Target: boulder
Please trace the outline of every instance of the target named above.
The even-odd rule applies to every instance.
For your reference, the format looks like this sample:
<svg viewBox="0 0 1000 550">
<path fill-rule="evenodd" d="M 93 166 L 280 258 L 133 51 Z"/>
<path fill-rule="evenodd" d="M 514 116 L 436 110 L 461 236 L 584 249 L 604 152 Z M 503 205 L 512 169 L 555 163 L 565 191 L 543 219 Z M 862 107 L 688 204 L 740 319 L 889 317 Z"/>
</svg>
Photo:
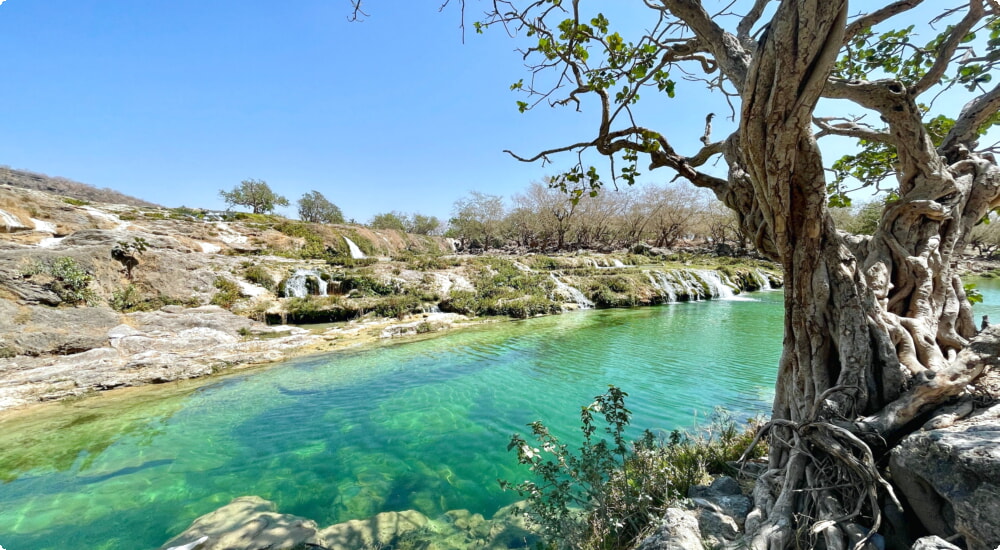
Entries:
<svg viewBox="0 0 1000 550">
<path fill-rule="evenodd" d="M 236 498 L 229 504 L 197 519 L 189 528 L 166 543 L 162 548 L 169 549 L 178 547 L 202 550 L 292 550 L 314 542 L 317 529 L 315 522 L 291 515 L 276 513 L 274 504 L 255 496 Z"/>
<path fill-rule="evenodd" d="M 660 524 L 654 533 L 645 539 L 637 546 L 637 550 L 704 550 L 701 538 L 698 520 L 692 512 L 677 508 L 668 508 Z"/>
<path fill-rule="evenodd" d="M 958 547 L 937 536 L 929 536 L 918 539 L 911 548 L 911 550 L 962 550 Z"/>
<path fill-rule="evenodd" d="M 324 529 L 318 534 L 316 542 L 324 548 L 331 550 L 350 550 L 362 548 L 379 548 L 388 546 L 401 536 L 424 527 L 430 522 L 427 517 L 414 510 L 399 512 L 385 512 L 364 520 L 353 520 L 328 527 Z"/>
<path fill-rule="evenodd" d="M 702 539 L 711 546 L 721 546 L 735 541 L 739 536 L 751 507 L 751 500 L 744 495 L 737 481 L 728 475 L 715 479 L 710 486 L 692 486 L 688 492 L 699 526 Z"/>
<path fill-rule="evenodd" d="M 947 539 L 960 534 L 969 550 L 993 550 L 1000 545 L 1000 420 L 1000 404 L 987 409 L 947 428 L 916 432 L 905 438 L 892 452 L 890 467 L 892 478 L 913 511 L 931 534 Z"/>
<path fill-rule="evenodd" d="M 18 324 L 0 325 L 0 334 L 17 354 L 34 355 L 54 354 L 61 355 L 77 353 L 108 345 L 108 330 L 120 323 L 119 314 L 108 308 L 83 307 L 75 308 L 55 308 L 44 306 L 24 306 L 19 313 Z"/>
</svg>

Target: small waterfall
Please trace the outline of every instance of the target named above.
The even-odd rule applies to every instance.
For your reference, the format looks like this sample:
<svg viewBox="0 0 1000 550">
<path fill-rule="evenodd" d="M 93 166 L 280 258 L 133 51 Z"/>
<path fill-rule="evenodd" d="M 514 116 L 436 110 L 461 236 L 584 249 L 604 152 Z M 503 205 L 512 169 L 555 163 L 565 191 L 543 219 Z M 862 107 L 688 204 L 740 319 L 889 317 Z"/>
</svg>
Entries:
<svg viewBox="0 0 1000 550">
<path fill-rule="evenodd" d="M 37 232 L 41 232 L 53 234 L 53 235 L 57 233 L 57 229 L 54 223 L 34 218 L 29 218 L 34 225 L 34 230 Z"/>
<path fill-rule="evenodd" d="M 700 270 L 697 273 L 709 287 L 711 293 L 711 297 L 722 299 L 733 299 L 735 296 L 735 285 L 724 275 L 716 271 Z"/>
<path fill-rule="evenodd" d="M 707 270 L 695 270 L 682 269 L 666 271 L 654 270 L 647 271 L 647 275 L 653 287 L 658 290 L 666 303 L 673 303 L 681 300 L 696 301 L 713 298 L 720 299 L 736 299 L 737 287 L 728 277 L 715 271 Z"/>
<path fill-rule="evenodd" d="M 315 270 L 301 269 L 297 269 L 286 281 L 284 285 L 284 293 L 285 297 L 305 298 L 311 295 L 327 296 L 327 283 L 323 279 L 321 273 Z"/>
<path fill-rule="evenodd" d="M 754 277 L 760 285 L 760 290 L 764 291 L 768 291 L 773 290 L 768 275 L 760 270 L 755 270 L 751 273 L 753 273 Z"/>
<path fill-rule="evenodd" d="M 554 273 L 550 275 L 556 286 L 555 293 L 567 298 L 578 305 L 579 309 L 590 309 L 594 307 L 594 303 L 587 298 L 580 290 L 565 283 L 559 280 Z"/>
<path fill-rule="evenodd" d="M 358 245 L 346 236 L 343 237 L 349 248 L 350 254 L 352 259 L 363 259 L 367 257 L 363 252 L 358 246 Z"/>
<path fill-rule="evenodd" d="M 612 259 L 612 267 L 619 268 L 627 267 L 626 266 L 623 262 L 617 259 Z"/>
<path fill-rule="evenodd" d="M 14 215 L 0 209 L 0 225 L 2 225 L 5 232 L 11 233 L 17 231 L 30 229 Z"/>
<path fill-rule="evenodd" d="M 653 287 L 659 291 L 661 296 L 665 298 L 664 303 L 675 303 L 678 301 L 676 292 L 674 288 L 674 282 L 668 277 L 666 273 L 656 270 L 651 271 L 647 271 L 647 275 Z"/>
</svg>

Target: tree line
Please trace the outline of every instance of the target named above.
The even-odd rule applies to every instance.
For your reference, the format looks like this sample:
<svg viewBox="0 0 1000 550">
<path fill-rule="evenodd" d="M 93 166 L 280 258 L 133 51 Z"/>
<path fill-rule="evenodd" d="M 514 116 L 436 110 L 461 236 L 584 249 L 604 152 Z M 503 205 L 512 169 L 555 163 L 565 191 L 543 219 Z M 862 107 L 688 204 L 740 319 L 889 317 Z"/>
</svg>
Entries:
<svg viewBox="0 0 1000 550">
<path fill-rule="evenodd" d="M 736 216 L 710 193 L 682 182 L 629 186 L 592 195 L 565 188 L 561 179 L 550 179 L 546 183 L 535 182 L 509 200 L 501 196 L 474 191 L 454 202 L 450 219 L 445 223 L 435 216 L 393 210 L 376 214 L 365 224 L 374 229 L 389 229 L 424 235 L 440 235 L 456 239 L 464 250 L 481 250 L 512 247 L 535 251 L 557 251 L 581 249 L 608 250 L 626 248 L 641 242 L 655 247 L 670 248 L 682 243 L 708 243 L 728 246 L 740 252 L 750 248 L 750 238 L 741 229 Z M 275 193 L 264 180 L 245 180 L 231 191 L 221 191 L 220 195 L 229 205 L 249 207 L 256 214 L 270 213 L 278 206 L 289 206 L 289 200 Z M 881 200 L 833 210 L 838 227 L 857 234 L 872 234 L 885 205 Z M 306 222 L 340 224 L 346 221 L 341 209 L 316 190 L 303 195 L 297 202 L 299 219 Z"/>
</svg>

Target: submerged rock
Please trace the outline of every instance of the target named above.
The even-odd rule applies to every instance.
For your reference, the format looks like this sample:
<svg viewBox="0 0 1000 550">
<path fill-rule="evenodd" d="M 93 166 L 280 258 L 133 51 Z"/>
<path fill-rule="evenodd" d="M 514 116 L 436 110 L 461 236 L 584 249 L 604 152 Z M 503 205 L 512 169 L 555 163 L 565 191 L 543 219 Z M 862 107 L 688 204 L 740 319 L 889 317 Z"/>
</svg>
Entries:
<svg viewBox="0 0 1000 550">
<path fill-rule="evenodd" d="M 384 512 L 366 519 L 351 520 L 320 529 L 313 521 L 292 515 L 277 513 L 273 503 L 254 496 L 236 498 L 229 504 L 199 518 L 187 529 L 160 548 L 167 550 L 186 548 L 205 550 L 248 550 L 313 548 L 329 550 L 355 550 L 365 548 L 411 547 L 443 550 L 531 548 L 539 539 L 526 524 L 523 502 L 501 508 L 490 520 L 467 510 L 452 510 L 433 520 L 418 511 Z"/>
<path fill-rule="evenodd" d="M 196 544 L 198 540 L 205 539 L 200 545 L 190 546 L 202 550 L 292 550 L 314 540 L 318 530 L 315 522 L 291 515 L 276 513 L 274 504 L 255 496 L 238 497 L 227 505 L 199 518 L 186 530 L 166 543 L 162 548 L 166 550 Z"/>
</svg>

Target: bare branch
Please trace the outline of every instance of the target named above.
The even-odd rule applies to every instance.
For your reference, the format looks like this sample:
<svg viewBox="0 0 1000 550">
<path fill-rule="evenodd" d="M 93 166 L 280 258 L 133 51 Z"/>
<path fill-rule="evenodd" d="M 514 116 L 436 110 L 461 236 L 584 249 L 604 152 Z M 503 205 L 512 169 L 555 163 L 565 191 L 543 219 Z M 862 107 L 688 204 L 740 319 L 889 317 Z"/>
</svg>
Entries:
<svg viewBox="0 0 1000 550">
<path fill-rule="evenodd" d="M 922 3 L 923 0 L 900 0 L 864 16 L 854 21 L 846 27 L 843 43 L 847 43 L 862 30 L 876 25 L 889 19 L 894 16 L 909 10 Z"/>
<path fill-rule="evenodd" d="M 690 27 L 700 41 L 712 53 L 722 70 L 733 83 L 738 90 L 742 90 L 750 62 L 750 55 L 742 45 L 737 37 L 727 32 L 714 22 L 702 6 L 699 0 L 674 0 L 667 3 L 667 7 L 671 13 Z"/>
<path fill-rule="evenodd" d="M 851 120 L 839 117 L 813 117 L 813 123 L 821 129 L 815 136 L 818 139 L 827 135 L 835 135 L 888 143 L 892 142 L 890 134 L 878 131 L 866 125 L 858 124 L 857 120 Z M 839 120 L 844 122 L 832 123 Z"/>
<path fill-rule="evenodd" d="M 913 94 L 918 95 L 938 83 L 944 75 L 947 68 L 956 50 L 971 29 L 983 16 L 984 12 L 982 0 L 970 0 L 968 13 L 954 28 L 938 50 L 937 57 L 933 65 L 917 84 L 913 86 Z"/>
<path fill-rule="evenodd" d="M 973 144 L 976 140 L 979 130 L 984 123 L 1000 109 L 1000 84 L 988 92 L 975 98 L 964 106 L 953 127 L 943 141 L 939 148 L 940 151 L 946 152 L 960 144 L 966 144 L 970 150 L 974 148 Z"/>
<path fill-rule="evenodd" d="M 755 0 L 755 3 L 745 17 L 739 22 L 737 29 L 737 37 L 744 42 L 750 40 L 750 32 L 761 16 L 766 5 L 771 0 Z"/>
</svg>

